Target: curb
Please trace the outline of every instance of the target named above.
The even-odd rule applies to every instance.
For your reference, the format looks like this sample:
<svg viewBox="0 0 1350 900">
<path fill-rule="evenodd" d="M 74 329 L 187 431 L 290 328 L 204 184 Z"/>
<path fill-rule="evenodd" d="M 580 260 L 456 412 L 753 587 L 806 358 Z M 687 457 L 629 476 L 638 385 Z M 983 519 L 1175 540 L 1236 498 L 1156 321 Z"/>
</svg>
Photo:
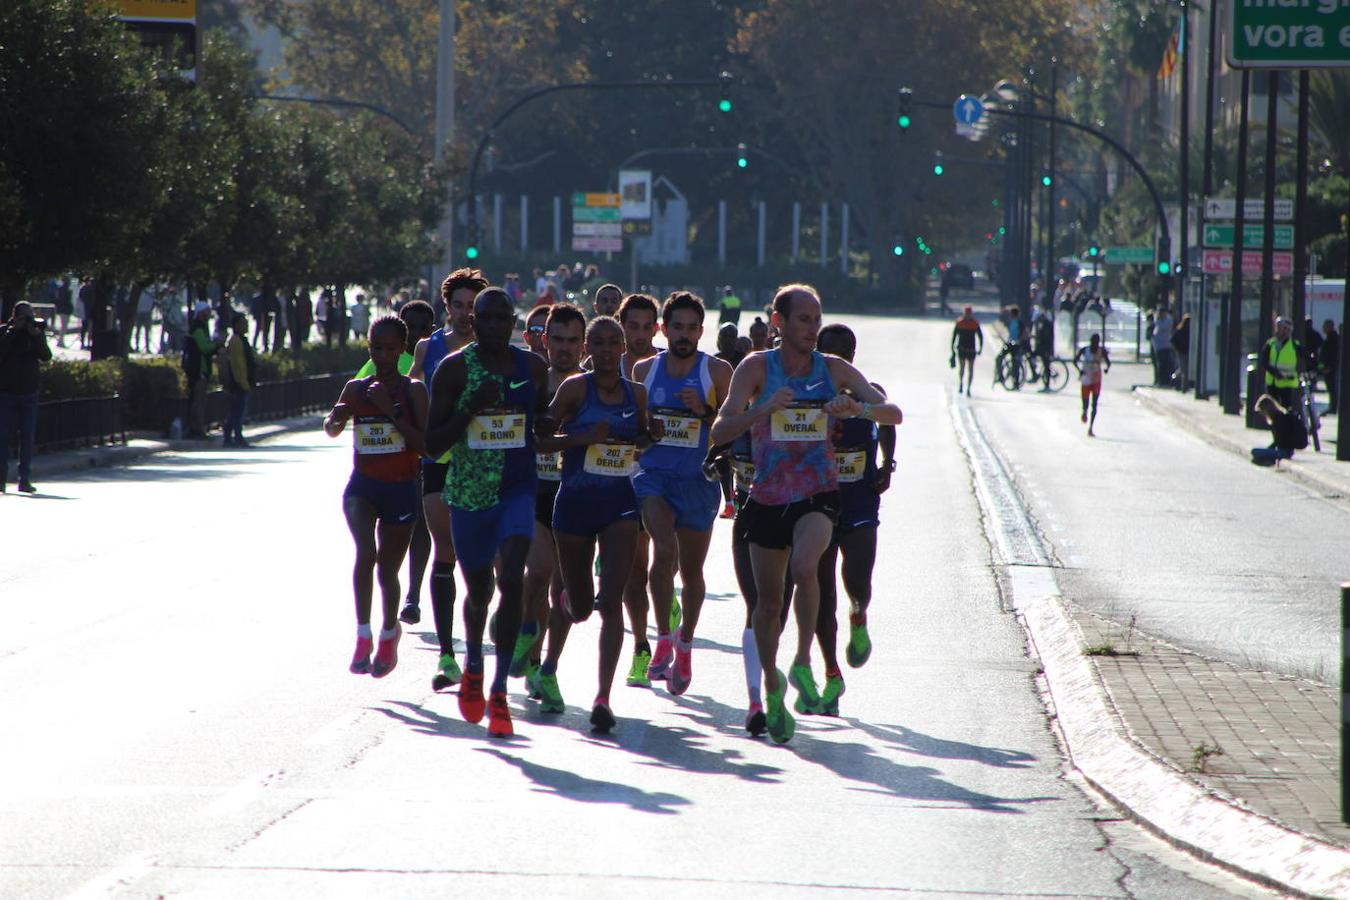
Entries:
<svg viewBox="0 0 1350 900">
<path fill-rule="evenodd" d="M 219 447 L 219 440 L 201 441 L 155 439 L 134 439 L 123 445 L 112 445 L 34 456 L 32 470 L 34 480 L 44 480 L 52 476 L 84 470 L 130 465 L 147 457 L 167 452 Z M 245 436 L 251 441 L 267 440 L 281 435 L 315 429 L 323 417 L 316 414 L 306 414 L 246 429 Z"/>
<path fill-rule="evenodd" d="M 1350 852 L 1244 808 L 1240 802 L 1205 788 L 1135 742 L 1113 708 L 1091 662 L 1083 655 L 1083 634 L 1065 610 L 1049 558 L 1001 459 L 982 436 L 972 408 L 954 400 L 950 406 L 954 427 L 968 459 L 994 559 L 1009 588 L 1009 604 L 1026 631 L 1030 650 L 1040 661 L 1050 702 L 1048 712 L 1055 720 L 1070 762 L 1086 781 L 1138 823 L 1177 848 L 1260 883 L 1301 895 L 1350 897 Z"/>
<path fill-rule="evenodd" d="M 1161 415 L 1176 423 L 1195 436 L 1219 449 L 1231 452 L 1245 459 L 1250 459 L 1250 447 L 1208 426 L 1195 418 L 1175 409 L 1172 405 L 1153 396 L 1151 390 L 1140 390 L 1137 385 L 1130 393 L 1138 402 L 1156 414 Z M 1295 460 L 1284 460 L 1280 468 L 1289 477 L 1333 500 L 1350 499 L 1350 495 L 1345 486 L 1323 476 Z"/>
</svg>

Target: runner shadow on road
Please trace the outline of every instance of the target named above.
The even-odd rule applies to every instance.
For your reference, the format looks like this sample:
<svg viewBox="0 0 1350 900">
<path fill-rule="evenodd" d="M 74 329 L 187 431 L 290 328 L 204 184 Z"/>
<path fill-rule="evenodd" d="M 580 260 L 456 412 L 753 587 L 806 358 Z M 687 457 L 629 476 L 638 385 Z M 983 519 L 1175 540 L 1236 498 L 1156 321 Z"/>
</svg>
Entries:
<svg viewBox="0 0 1350 900">
<path fill-rule="evenodd" d="M 972 761 L 999 768 L 1031 769 L 1037 758 L 1033 755 L 1020 751 L 976 745 L 958 741 L 951 741 L 919 733 L 900 725 L 874 725 L 851 718 L 842 720 L 871 736 L 903 751 L 929 757 Z"/>
<path fill-rule="evenodd" d="M 485 724 L 475 724 L 466 722 L 460 719 L 441 715 L 419 704 L 408 701 L 389 701 L 392 706 L 401 707 L 407 712 L 402 712 L 387 706 L 371 708 L 394 720 L 411 727 L 415 732 L 428 735 L 474 740 L 480 742 L 488 739 Z M 518 734 L 510 738 L 493 740 L 509 740 L 512 744 L 518 746 L 529 741 L 527 737 Z"/>
<path fill-rule="evenodd" d="M 635 786 L 588 778 L 569 771 L 541 765 L 510 754 L 496 748 L 480 747 L 479 752 L 491 755 L 516 768 L 537 786 L 533 790 L 578 802 L 624 805 L 635 811 L 661 815 L 675 815 L 678 807 L 691 805 L 691 801 L 687 798 L 669 793 L 647 792 Z"/>
<path fill-rule="evenodd" d="M 843 743 L 832 740 L 812 740 L 813 734 L 847 733 L 850 724 L 898 749 L 910 750 L 919 745 L 933 752 L 924 755 L 965 760 L 969 759 L 1003 767 L 1020 767 L 1009 764 L 1011 759 L 1021 762 L 1035 759 L 1025 754 L 938 740 L 904 729 L 899 732 L 834 718 L 797 716 L 797 733 L 784 749 L 795 753 L 799 758 L 820 765 L 844 779 L 867 785 L 856 790 L 893 796 L 911 800 L 960 805 L 973 810 L 1011 814 L 1024 814 L 1019 805 L 1058 799 L 1051 797 L 1002 798 L 972 791 L 942 779 L 940 770 L 928 767 L 902 765 L 878 753 L 874 747 L 855 742 Z M 724 733 L 746 735 L 738 723 L 743 713 L 707 697 L 686 696 L 674 699 L 690 716 Z M 900 726 L 884 726 L 896 730 Z"/>
<path fill-rule="evenodd" d="M 734 748 L 711 749 L 705 746 L 712 736 L 690 728 L 655 725 L 640 719 L 620 719 L 620 726 L 608 740 L 592 740 L 594 745 L 611 747 L 649 760 L 641 764 L 695 774 L 731 775 L 749 782 L 765 784 L 779 783 L 783 770 L 775 766 L 743 762 L 745 754 Z"/>
</svg>

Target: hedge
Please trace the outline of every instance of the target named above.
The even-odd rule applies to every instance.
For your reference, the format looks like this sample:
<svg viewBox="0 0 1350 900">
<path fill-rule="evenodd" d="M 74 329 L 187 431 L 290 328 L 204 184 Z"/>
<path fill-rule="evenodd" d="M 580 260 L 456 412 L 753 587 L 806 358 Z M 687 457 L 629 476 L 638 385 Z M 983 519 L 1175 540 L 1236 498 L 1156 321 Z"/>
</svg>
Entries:
<svg viewBox="0 0 1350 900">
<path fill-rule="evenodd" d="M 96 361 L 55 359 L 42 367 L 40 399 L 44 401 L 122 395 L 124 425 L 130 430 L 162 430 L 166 405 L 180 401 L 186 395 L 186 381 L 178 356 L 161 357 L 115 358 Z M 262 382 L 341 372 L 355 372 L 369 356 L 364 341 L 349 343 L 346 348 L 330 347 L 320 344 L 307 345 L 298 350 L 285 349 L 274 353 L 257 354 L 257 381 Z"/>
</svg>

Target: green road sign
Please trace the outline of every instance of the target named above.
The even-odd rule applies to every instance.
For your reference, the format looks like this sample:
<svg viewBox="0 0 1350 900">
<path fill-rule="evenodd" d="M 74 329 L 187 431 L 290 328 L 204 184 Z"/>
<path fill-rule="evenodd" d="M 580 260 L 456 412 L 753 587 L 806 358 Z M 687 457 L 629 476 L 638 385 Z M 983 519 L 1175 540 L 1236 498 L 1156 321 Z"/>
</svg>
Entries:
<svg viewBox="0 0 1350 900">
<path fill-rule="evenodd" d="M 1230 0 L 1229 6 L 1228 63 L 1235 68 L 1294 68 L 1350 66 L 1350 5 L 1341 0 Z"/>
<path fill-rule="evenodd" d="M 1107 264 L 1149 264 L 1153 262 L 1155 253 L 1153 248 L 1147 246 L 1141 247 L 1117 246 L 1104 248 L 1103 255 Z"/>
<path fill-rule="evenodd" d="M 574 206 L 572 212 L 574 222 L 622 222 L 621 210 L 617 208 Z"/>
<path fill-rule="evenodd" d="M 1229 249 L 1233 246 L 1235 226 L 1230 224 L 1205 224 L 1203 231 L 1203 246 Z M 1243 243 L 1245 248 L 1258 249 L 1263 248 L 1264 232 L 1264 224 L 1244 224 L 1244 234 Z M 1274 230 L 1274 249 L 1286 250 L 1293 248 L 1294 230 L 1292 225 L 1275 225 Z"/>
</svg>

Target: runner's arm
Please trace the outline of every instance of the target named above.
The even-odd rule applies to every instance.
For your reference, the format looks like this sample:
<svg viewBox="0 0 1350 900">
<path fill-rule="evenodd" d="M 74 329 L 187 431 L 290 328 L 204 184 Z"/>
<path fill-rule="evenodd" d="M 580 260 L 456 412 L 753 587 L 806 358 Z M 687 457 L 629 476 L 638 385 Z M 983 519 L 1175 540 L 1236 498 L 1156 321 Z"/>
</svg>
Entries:
<svg viewBox="0 0 1350 900">
<path fill-rule="evenodd" d="M 324 431 L 330 438 L 335 438 L 341 434 L 351 414 L 350 402 L 355 398 L 356 389 L 353 385 L 360 385 L 355 381 L 350 381 L 344 386 L 337 403 L 325 418 L 323 424 Z"/>
<path fill-rule="evenodd" d="M 536 448 L 542 452 L 548 453 L 586 445 L 593 442 L 587 433 L 567 435 L 558 434 L 558 429 L 576 413 L 585 397 L 585 376 L 578 375 L 567 378 L 559 387 L 546 411 L 536 419 Z"/>
<path fill-rule="evenodd" d="M 660 439 L 662 430 L 660 425 L 648 419 L 648 400 L 645 385 L 638 383 L 633 383 L 633 391 L 637 408 L 636 416 L 637 420 L 637 435 L 634 443 L 639 451 L 645 450 Z"/>
<path fill-rule="evenodd" d="M 425 382 L 424 367 L 424 362 L 428 339 L 424 338 L 419 340 L 414 349 L 414 360 L 411 368 L 408 374 L 411 379 Z"/>
<path fill-rule="evenodd" d="M 716 444 L 730 443 L 750 428 L 754 422 L 771 412 L 769 404 L 762 404 L 754 409 L 748 409 L 751 400 L 763 386 L 765 371 L 764 357 L 759 353 L 752 353 L 735 370 L 730 380 L 727 396 L 710 431 L 709 443 Z"/>
<path fill-rule="evenodd" d="M 467 382 L 467 370 L 462 356 L 454 354 L 437 366 L 433 379 L 425 441 L 427 455 L 434 459 L 439 458 L 463 437 L 472 417 L 467 412 L 455 409 Z"/>
<path fill-rule="evenodd" d="M 860 414 L 880 425 L 900 425 L 903 419 L 903 415 L 898 405 L 888 401 L 885 395 L 868 381 L 859 370 L 842 358 L 828 357 L 827 362 L 832 380 L 841 392 L 846 391 L 864 407 Z"/>
<path fill-rule="evenodd" d="M 425 385 L 420 382 L 413 381 L 410 386 L 408 408 L 400 408 L 397 416 L 390 416 L 397 430 L 402 434 L 409 449 L 422 454 L 426 449 L 426 426 L 429 402 Z"/>
</svg>

